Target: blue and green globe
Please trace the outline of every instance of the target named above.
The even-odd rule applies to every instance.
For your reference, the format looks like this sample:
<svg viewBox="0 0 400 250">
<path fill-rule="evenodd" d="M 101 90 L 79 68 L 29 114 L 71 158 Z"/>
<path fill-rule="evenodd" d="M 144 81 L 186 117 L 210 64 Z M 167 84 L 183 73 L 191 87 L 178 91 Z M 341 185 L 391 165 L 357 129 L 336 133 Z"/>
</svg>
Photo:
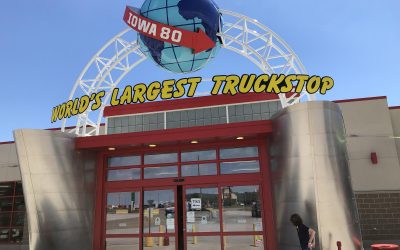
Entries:
<svg viewBox="0 0 400 250">
<path fill-rule="evenodd" d="M 215 42 L 215 47 L 199 53 L 195 54 L 192 49 L 165 42 L 139 34 L 138 39 L 142 52 L 145 53 L 148 58 L 152 58 L 157 64 L 166 69 L 175 73 L 187 73 L 199 70 L 209 61 L 214 58 L 221 45 L 221 43 L 217 35 L 220 31 L 222 24 L 221 16 L 218 8 L 213 0 L 146 0 L 143 4 L 140 10 L 141 15 L 155 21 L 190 31 L 196 32 L 201 28 L 211 40 Z"/>
</svg>

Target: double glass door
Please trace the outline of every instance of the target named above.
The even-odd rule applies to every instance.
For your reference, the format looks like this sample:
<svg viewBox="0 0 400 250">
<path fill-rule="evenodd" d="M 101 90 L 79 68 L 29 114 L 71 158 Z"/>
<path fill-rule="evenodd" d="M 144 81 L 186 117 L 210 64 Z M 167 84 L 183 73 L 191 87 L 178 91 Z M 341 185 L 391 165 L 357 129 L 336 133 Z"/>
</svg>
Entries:
<svg viewBox="0 0 400 250">
<path fill-rule="evenodd" d="M 149 188 L 142 188 L 128 192 L 113 192 L 107 193 L 107 197 L 105 241 L 105 250 L 140 250 L 144 249 L 153 250 L 159 249 L 172 250 L 222 250 L 264 249 L 263 212 L 261 198 L 261 189 L 259 184 L 247 184 L 223 185 L 199 185 L 185 186 L 181 185 Z"/>
</svg>

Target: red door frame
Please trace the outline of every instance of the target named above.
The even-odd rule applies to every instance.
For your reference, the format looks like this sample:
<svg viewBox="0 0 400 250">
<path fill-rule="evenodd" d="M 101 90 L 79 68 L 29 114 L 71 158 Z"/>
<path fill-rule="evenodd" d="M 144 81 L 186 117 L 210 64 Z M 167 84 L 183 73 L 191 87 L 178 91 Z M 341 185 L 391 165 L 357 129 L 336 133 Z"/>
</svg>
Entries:
<svg viewBox="0 0 400 250">
<path fill-rule="evenodd" d="M 259 186 L 260 194 L 260 198 L 263 198 L 264 189 L 263 184 L 261 179 L 256 179 L 250 178 L 251 180 L 232 181 L 228 181 L 211 184 L 207 184 L 185 185 L 183 191 L 184 191 L 182 197 L 184 203 L 186 200 L 186 190 L 193 188 L 217 188 L 218 192 L 218 196 L 220 225 L 220 231 L 216 232 L 188 232 L 184 229 L 185 250 L 187 245 L 187 237 L 194 236 L 219 236 L 220 238 L 221 249 L 224 249 L 224 237 L 231 236 L 247 236 L 260 235 L 260 232 L 248 231 L 231 231 L 231 232 L 223 230 L 223 212 L 222 195 L 221 188 L 228 185 L 231 186 Z M 264 228 L 264 222 L 266 221 L 265 212 L 262 217 L 263 225 L 263 229 L 262 234 L 264 239 L 266 239 L 266 231 Z M 186 225 L 186 205 L 183 208 L 184 219 L 183 224 L 185 229 Z M 262 211 L 264 211 L 264 201 L 261 202 L 262 207 Z"/>
<path fill-rule="evenodd" d="M 216 184 L 218 188 L 224 183 L 231 185 L 234 183 L 241 183 L 247 179 L 258 180 L 258 183 L 251 182 L 260 186 L 260 192 L 262 196 L 263 220 L 263 233 L 266 250 L 276 250 L 276 240 L 273 211 L 271 185 L 270 181 L 268 149 L 268 141 L 266 137 L 245 141 L 219 141 L 209 143 L 190 145 L 184 145 L 185 150 L 207 149 L 217 147 L 217 161 L 218 174 L 220 168 L 219 153 L 218 151 L 219 147 L 257 145 L 259 149 L 260 174 L 247 174 L 229 175 L 229 181 L 225 181 L 226 175 L 192 177 L 185 177 L 185 183 L 174 183 L 170 178 L 166 179 L 157 179 L 157 189 L 165 189 L 164 187 L 174 187 L 176 197 L 176 185 L 183 185 L 185 190 L 185 186 Z M 155 186 L 154 180 L 128 181 L 121 181 L 113 183 L 107 183 L 105 180 L 107 168 L 107 158 L 111 156 L 130 154 L 142 154 L 150 152 L 159 153 L 173 150 L 180 153 L 183 146 L 178 144 L 166 146 L 155 149 L 151 149 L 142 147 L 134 150 L 130 149 L 124 149 L 113 152 L 107 151 L 98 152 L 98 173 L 96 181 L 96 205 L 94 226 L 93 249 L 97 249 L 101 250 L 105 249 L 105 241 L 106 237 L 105 230 L 105 218 L 106 214 L 104 210 L 106 202 L 106 196 L 108 192 L 136 190 L 140 189 L 141 197 L 141 209 L 143 206 L 143 190 Z M 220 235 L 243 235 L 239 232 L 223 232 L 221 227 Z M 143 244 L 143 231 L 141 228 L 139 235 L 138 234 L 141 248 Z M 143 224 L 142 212 L 140 209 L 140 228 Z M 222 218 L 222 204 L 220 204 L 220 218 Z M 179 155 L 179 166 L 181 165 L 180 158 L 180 154 Z M 175 220 L 176 228 L 177 229 L 177 220 Z M 245 235 L 251 235 L 248 231 Z M 221 246 L 223 246 L 223 240 L 221 240 Z M 179 174 L 180 176 L 180 167 L 178 167 Z M 176 235 L 178 230 L 175 230 Z"/>
</svg>

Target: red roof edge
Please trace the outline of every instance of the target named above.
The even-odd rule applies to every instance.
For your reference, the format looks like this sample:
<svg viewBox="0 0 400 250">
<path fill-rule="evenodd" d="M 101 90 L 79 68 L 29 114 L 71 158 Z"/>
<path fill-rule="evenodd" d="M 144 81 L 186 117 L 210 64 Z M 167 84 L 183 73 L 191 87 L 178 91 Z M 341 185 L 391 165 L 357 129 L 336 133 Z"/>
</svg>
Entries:
<svg viewBox="0 0 400 250">
<path fill-rule="evenodd" d="M 16 142 L 12 141 L 6 141 L 4 142 L 0 142 L 0 145 L 7 144 L 12 144 Z"/>
<path fill-rule="evenodd" d="M 374 97 L 360 98 L 353 99 L 350 99 L 336 100 L 332 102 L 339 103 L 353 102 L 360 101 L 377 100 L 380 99 L 387 99 L 387 97 L 385 96 L 378 96 Z"/>
<path fill-rule="evenodd" d="M 400 106 L 393 106 L 389 107 L 390 110 L 395 109 L 400 109 Z"/>
</svg>

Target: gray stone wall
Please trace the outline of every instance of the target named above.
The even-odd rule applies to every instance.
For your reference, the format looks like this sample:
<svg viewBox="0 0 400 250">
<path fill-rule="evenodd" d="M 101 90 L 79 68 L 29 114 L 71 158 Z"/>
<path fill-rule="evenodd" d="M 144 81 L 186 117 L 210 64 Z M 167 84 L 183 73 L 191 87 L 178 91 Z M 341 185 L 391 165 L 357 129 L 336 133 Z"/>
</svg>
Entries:
<svg viewBox="0 0 400 250">
<path fill-rule="evenodd" d="M 362 234 L 364 242 L 365 241 L 400 240 L 400 191 L 395 192 L 361 192 L 356 193 L 356 197 L 360 220 Z"/>
</svg>

